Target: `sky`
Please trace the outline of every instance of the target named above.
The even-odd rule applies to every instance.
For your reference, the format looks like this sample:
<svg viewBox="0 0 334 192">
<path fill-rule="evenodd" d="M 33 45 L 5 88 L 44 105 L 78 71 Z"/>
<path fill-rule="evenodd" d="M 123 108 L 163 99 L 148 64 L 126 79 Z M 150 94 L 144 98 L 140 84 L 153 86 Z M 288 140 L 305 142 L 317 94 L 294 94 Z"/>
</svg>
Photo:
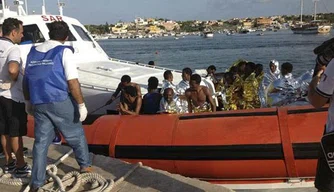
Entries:
<svg viewBox="0 0 334 192">
<path fill-rule="evenodd" d="M 64 15 L 76 18 L 84 24 L 96 24 L 115 23 L 119 21 L 133 21 L 136 17 L 149 18 L 165 18 L 175 20 L 207 20 L 228 19 L 236 17 L 240 18 L 279 15 L 300 14 L 300 0 L 96 0 L 92 1 L 86 0 L 60 0 L 65 3 L 64 11 Z M 334 12 L 334 0 L 320 0 L 317 4 L 317 12 L 327 13 Z M 33 10 L 37 14 L 41 13 L 42 0 L 27 0 L 29 15 Z M 46 0 L 46 13 L 54 14 L 58 14 L 57 0 Z M 304 14 L 312 14 L 314 9 L 313 0 L 304 0 Z M 13 5 L 12 0 L 7 0 L 8 5 Z"/>
</svg>

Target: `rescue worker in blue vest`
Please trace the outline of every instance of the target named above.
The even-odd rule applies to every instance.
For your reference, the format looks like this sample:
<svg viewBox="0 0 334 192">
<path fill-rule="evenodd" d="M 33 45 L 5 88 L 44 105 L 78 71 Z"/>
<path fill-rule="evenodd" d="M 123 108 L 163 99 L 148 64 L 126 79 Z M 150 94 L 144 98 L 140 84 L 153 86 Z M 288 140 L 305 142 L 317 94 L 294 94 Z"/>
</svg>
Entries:
<svg viewBox="0 0 334 192">
<path fill-rule="evenodd" d="M 50 40 L 38 46 L 33 46 L 28 54 L 23 82 L 23 89 L 26 102 L 26 111 L 34 116 L 35 127 L 34 130 L 35 140 L 33 149 L 32 185 L 33 191 L 44 185 L 46 176 L 47 156 L 48 148 L 55 136 L 55 127 L 60 131 L 66 141 L 74 150 L 75 156 L 82 172 L 87 172 L 91 171 L 88 147 L 81 122 L 85 120 L 87 113 L 80 86 L 78 79 L 78 74 L 76 66 L 73 60 L 73 47 L 63 45 L 68 38 L 70 32 L 67 24 L 62 21 L 55 21 L 49 27 L 49 32 Z"/>
</svg>

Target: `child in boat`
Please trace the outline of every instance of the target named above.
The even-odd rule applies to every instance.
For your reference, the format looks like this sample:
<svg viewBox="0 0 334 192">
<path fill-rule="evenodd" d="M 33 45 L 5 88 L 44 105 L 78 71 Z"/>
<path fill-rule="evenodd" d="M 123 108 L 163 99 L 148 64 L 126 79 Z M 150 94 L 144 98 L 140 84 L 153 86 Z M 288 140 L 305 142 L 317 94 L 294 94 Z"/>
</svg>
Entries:
<svg viewBox="0 0 334 192">
<path fill-rule="evenodd" d="M 190 82 L 190 88 L 186 90 L 185 94 L 187 98 L 188 104 L 188 109 L 189 113 L 190 113 L 211 112 L 209 111 L 215 112 L 216 110 L 216 106 L 212 98 L 212 95 L 209 90 L 206 86 L 202 86 L 200 85 L 201 81 L 201 77 L 197 74 L 193 74 L 191 77 Z"/>
<path fill-rule="evenodd" d="M 162 83 L 162 87 L 160 93 L 163 94 L 165 89 L 168 88 L 172 88 L 175 94 L 176 90 L 176 87 L 173 83 L 173 75 L 171 71 L 170 70 L 166 70 L 163 75 L 164 77 L 164 79 Z"/>
</svg>

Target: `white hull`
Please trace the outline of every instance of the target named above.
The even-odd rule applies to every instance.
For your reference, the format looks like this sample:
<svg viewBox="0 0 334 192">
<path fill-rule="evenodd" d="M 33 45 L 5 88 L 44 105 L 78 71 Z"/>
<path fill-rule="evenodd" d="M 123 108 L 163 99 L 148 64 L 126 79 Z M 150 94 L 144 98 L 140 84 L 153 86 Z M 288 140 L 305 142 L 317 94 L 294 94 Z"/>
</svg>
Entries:
<svg viewBox="0 0 334 192">
<path fill-rule="evenodd" d="M 88 109 L 89 114 L 105 114 L 107 110 L 116 110 L 116 105 L 117 101 L 108 106 L 103 107 L 105 103 L 109 100 L 120 82 L 121 77 L 125 74 L 129 75 L 131 77 L 132 81 L 139 84 L 143 95 L 147 92 L 147 82 L 149 77 L 154 76 L 158 78 L 161 85 L 163 78 L 163 74 L 166 69 L 158 67 L 154 68 L 143 64 L 142 65 L 131 62 L 114 59 L 113 60 L 96 62 L 82 63 L 78 65 L 79 79 L 84 97 L 86 105 Z M 176 84 L 182 80 L 182 73 L 179 71 L 172 71 L 174 78 L 174 83 Z"/>
<path fill-rule="evenodd" d="M 207 33 L 209 34 L 204 34 L 204 37 L 207 38 L 213 38 L 214 34 L 212 33 Z"/>
<path fill-rule="evenodd" d="M 325 34 L 330 33 L 331 30 L 331 26 L 327 25 L 322 25 L 318 27 L 318 33 Z"/>
</svg>

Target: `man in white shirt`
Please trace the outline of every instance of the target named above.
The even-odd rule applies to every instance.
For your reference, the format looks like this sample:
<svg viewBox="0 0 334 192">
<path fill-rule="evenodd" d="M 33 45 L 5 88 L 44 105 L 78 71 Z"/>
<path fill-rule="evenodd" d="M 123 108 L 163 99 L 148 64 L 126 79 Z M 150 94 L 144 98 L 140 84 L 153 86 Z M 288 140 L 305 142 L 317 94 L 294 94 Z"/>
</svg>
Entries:
<svg viewBox="0 0 334 192">
<path fill-rule="evenodd" d="M 6 160 L 6 163 L 4 173 L 14 172 L 17 177 L 25 177 L 32 171 L 25 161 L 23 155 L 23 145 L 22 136 L 27 135 L 27 115 L 24 110 L 24 100 L 22 90 L 23 67 L 22 65 L 20 49 L 16 44 L 20 43 L 23 36 L 23 22 L 13 18 L 9 18 L 4 21 L 2 26 L 3 36 L 0 40 L 0 115 L 0 128 L 1 140 Z M 14 152 L 16 159 L 15 161 L 12 157 L 11 152 Z"/>
<path fill-rule="evenodd" d="M 175 93 L 176 91 L 176 87 L 173 83 L 173 75 L 171 71 L 170 70 L 166 70 L 163 75 L 164 77 L 164 79 L 162 83 L 162 87 L 160 91 L 161 94 L 163 94 L 165 89 L 170 88 L 172 88 Z"/>
<path fill-rule="evenodd" d="M 90 171 L 90 162 L 87 142 L 84 133 L 81 122 L 85 120 L 87 113 L 80 86 L 78 79 L 78 74 L 75 63 L 73 59 L 73 47 L 63 45 L 68 38 L 70 31 L 68 25 L 62 21 L 52 22 L 49 28 L 49 35 L 51 40 L 31 49 L 27 57 L 25 73 L 23 84 L 24 95 L 26 100 L 26 110 L 34 116 L 34 126 L 35 140 L 33 150 L 33 155 L 32 186 L 34 191 L 44 185 L 46 170 L 48 148 L 55 136 L 54 128 L 56 127 L 60 131 L 67 142 L 74 150 L 75 156 L 82 172 Z"/>
<path fill-rule="evenodd" d="M 319 108 L 325 105 L 330 98 L 330 105 L 328 111 L 328 116 L 325 129 L 324 135 L 334 132 L 334 104 L 333 100 L 334 86 L 334 59 L 332 59 L 325 70 L 325 71 L 321 70 L 314 76 L 309 86 L 308 98 L 310 103 L 315 107 Z M 327 162 L 325 154 L 321 151 L 318 161 L 316 177 L 315 182 L 315 186 L 319 191 L 323 192 L 330 191 L 334 191 L 334 174 L 330 168 Z"/>
<path fill-rule="evenodd" d="M 181 106 L 181 112 L 184 113 L 188 113 L 188 104 L 187 100 L 185 96 L 185 91 L 190 87 L 189 83 L 191 75 L 192 75 L 192 71 L 191 69 L 187 67 L 182 70 L 182 79 L 183 79 L 176 87 L 176 93 L 179 98 L 179 99 Z"/>
</svg>

